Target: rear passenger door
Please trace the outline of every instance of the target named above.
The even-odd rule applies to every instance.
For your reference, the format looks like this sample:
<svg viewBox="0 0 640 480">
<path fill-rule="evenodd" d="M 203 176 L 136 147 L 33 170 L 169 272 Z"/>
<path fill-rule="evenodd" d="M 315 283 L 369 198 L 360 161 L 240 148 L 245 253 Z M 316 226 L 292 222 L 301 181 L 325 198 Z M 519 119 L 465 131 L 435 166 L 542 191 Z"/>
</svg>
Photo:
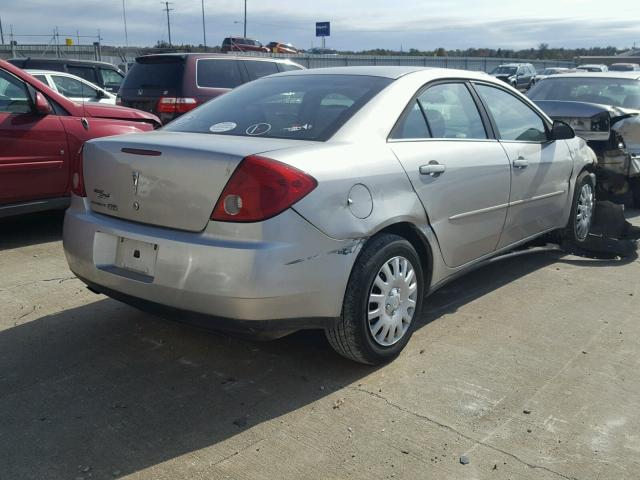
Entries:
<svg viewBox="0 0 640 480">
<path fill-rule="evenodd" d="M 389 143 L 408 175 L 425 209 L 438 240 L 445 263 L 451 267 L 457 267 L 493 252 L 496 248 L 505 220 L 509 197 L 510 181 L 509 163 L 504 151 L 486 127 L 488 120 L 478 108 L 473 92 L 464 81 L 452 81 L 428 85 L 421 90 L 400 119 L 391 135 Z"/>
</svg>

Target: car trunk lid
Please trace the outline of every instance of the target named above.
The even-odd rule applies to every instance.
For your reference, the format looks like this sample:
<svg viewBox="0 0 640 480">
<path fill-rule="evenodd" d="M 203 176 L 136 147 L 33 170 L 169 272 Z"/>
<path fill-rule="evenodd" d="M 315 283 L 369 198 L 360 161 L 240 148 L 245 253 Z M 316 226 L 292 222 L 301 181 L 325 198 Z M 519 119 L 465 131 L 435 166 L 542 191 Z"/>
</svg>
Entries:
<svg viewBox="0 0 640 480">
<path fill-rule="evenodd" d="M 84 183 L 91 209 L 95 212 L 132 221 L 186 231 L 202 231 L 206 226 L 217 200 L 231 175 L 245 156 L 286 148 L 297 142 L 289 140 L 225 136 L 216 138 L 205 134 L 157 131 L 152 133 L 97 139 L 85 144 L 83 158 Z"/>
</svg>

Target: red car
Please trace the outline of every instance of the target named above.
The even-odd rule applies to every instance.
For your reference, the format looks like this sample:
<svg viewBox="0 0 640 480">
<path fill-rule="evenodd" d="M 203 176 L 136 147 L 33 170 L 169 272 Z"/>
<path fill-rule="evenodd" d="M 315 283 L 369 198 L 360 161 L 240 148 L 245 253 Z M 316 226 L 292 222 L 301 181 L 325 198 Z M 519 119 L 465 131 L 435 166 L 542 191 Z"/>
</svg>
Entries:
<svg viewBox="0 0 640 480">
<path fill-rule="evenodd" d="M 234 52 L 262 52 L 267 53 L 271 51 L 268 48 L 264 46 L 258 41 L 249 38 L 233 37 L 228 37 L 223 40 L 221 50 L 223 53 Z"/>
<path fill-rule="evenodd" d="M 160 126 L 159 118 L 152 114 L 124 107 L 102 104 L 78 104 L 64 97 L 22 70 L 0 59 L 0 217 L 36 211 L 67 207 L 72 186 L 71 171 L 80 157 L 81 147 L 86 140 L 104 136 L 149 131 Z"/>
</svg>

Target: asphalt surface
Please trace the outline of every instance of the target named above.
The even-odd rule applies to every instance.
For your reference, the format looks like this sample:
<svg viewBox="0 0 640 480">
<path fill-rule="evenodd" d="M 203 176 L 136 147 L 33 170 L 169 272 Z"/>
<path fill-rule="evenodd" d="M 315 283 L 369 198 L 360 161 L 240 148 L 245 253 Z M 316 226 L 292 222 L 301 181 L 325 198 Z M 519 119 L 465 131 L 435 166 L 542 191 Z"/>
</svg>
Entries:
<svg viewBox="0 0 640 480">
<path fill-rule="evenodd" d="M 453 283 L 430 298 L 415 335 L 402 356 L 380 369 L 357 365 L 335 355 L 319 332 L 305 332 L 272 342 L 254 342 L 159 319 L 89 291 L 68 271 L 61 245 L 61 215 L 48 213 L 0 221 L 0 479 L 342 479 L 346 478 L 467 479 L 638 479 L 640 466 L 640 260 L 591 260 L 549 251 L 521 254 L 496 262 Z M 634 223 L 640 224 L 640 212 L 631 212 Z"/>
</svg>

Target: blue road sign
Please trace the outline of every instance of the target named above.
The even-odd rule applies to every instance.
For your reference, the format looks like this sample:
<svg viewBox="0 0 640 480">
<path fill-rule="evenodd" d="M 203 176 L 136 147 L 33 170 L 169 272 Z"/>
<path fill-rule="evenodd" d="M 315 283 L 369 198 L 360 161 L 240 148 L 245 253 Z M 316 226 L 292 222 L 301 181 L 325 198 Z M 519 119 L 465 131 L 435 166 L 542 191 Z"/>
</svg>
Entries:
<svg viewBox="0 0 640 480">
<path fill-rule="evenodd" d="M 330 22 L 316 22 L 316 37 L 329 37 L 330 35 Z"/>
</svg>

